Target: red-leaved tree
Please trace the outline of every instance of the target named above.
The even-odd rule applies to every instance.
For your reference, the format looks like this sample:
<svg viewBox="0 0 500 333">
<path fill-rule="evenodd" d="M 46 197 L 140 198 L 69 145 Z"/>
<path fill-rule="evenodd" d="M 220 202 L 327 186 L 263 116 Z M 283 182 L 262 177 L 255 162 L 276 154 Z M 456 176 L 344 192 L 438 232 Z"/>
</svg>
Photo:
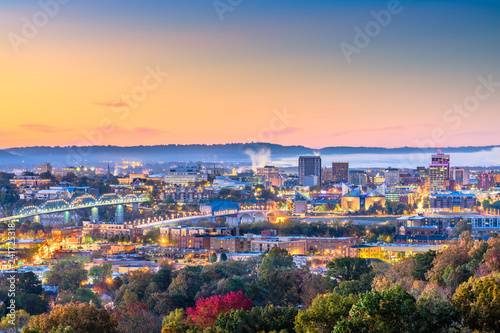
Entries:
<svg viewBox="0 0 500 333">
<path fill-rule="evenodd" d="M 220 314 L 229 313 L 233 309 L 242 309 L 248 311 L 252 309 L 252 300 L 243 296 L 242 290 L 237 293 L 231 292 L 226 295 L 215 296 L 207 298 L 200 298 L 196 303 L 196 307 L 192 308 L 187 308 L 187 312 L 186 324 L 193 325 L 203 328 L 213 327 L 217 320 Z"/>
</svg>

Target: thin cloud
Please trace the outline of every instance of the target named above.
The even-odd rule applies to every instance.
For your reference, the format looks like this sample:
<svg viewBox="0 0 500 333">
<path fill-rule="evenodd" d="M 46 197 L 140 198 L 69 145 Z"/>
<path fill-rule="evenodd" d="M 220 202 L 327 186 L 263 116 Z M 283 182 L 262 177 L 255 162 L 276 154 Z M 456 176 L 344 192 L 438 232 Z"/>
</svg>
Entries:
<svg viewBox="0 0 500 333">
<path fill-rule="evenodd" d="M 18 125 L 22 128 L 29 131 L 41 133 L 58 133 L 67 132 L 70 130 L 68 129 L 60 128 L 53 126 L 41 124 L 21 124 L 23 125 Z"/>
<path fill-rule="evenodd" d="M 130 129 L 126 129 L 118 127 L 115 129 L 115 133 L 121 135 L 131 136 L 144 137 L 151 137 L 158 136 L 166 132 L 162 130 L 150 127 L 137 127 Z"/>
<path fill-rule="evenodd" d="M 116 107 L 114 108 L 123 107 L 129 107 L 129 106 L 126 102 L 122 101 L 115 101 L 113 102 L 101 102 L 91 103 L 91 104 L 99 106 L 110 107 Z"/>
</svg>

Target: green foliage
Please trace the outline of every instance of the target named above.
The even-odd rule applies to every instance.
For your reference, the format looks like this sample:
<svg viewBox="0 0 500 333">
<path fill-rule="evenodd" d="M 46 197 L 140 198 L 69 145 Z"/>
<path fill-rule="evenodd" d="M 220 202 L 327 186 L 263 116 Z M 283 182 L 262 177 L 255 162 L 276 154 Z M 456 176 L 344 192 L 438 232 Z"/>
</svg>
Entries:
<svg viewBox="0 0 500 333">
<path fill-rule="evenodd" d="M 412 275 L 415 279 L 423 281 L 427 281 L 425 274 L 429 271 L 432 266 L 432 261 L 437 257 L 437 252 L 432 250 L 422 253 L 418 253 L 413 256 L 412 260 L 415 265 L 413 270 Z"/>
<path fill-rule="evenodd" d="M 87 271 L 83 267 L 82 262 L 77 260 L 78 259 L 70 258 L 72 259 L 62 260 L 53 266 L 51 270 L 47 274 L 47 284 L 54 286 L 58 286 L 60 291 L 74 291 L 80 287 L 83 282 L 87 280 Z"/>
<path fill-rule="evenodd" d="M 459 221 L 456 226 L 456 229 L 453 230 L 452 235 L 454 236 L 458 236 L 462 234 L 463 232 L 468 231 L 470 232 L 472 230 L 472 226 L 471 223 L 467 222 L 467 220 L 463 219 Z"/>
<path fill-rule="evenodd" d="M 458 313 L 452 302 L 445 297 L 442 292 L 435 289 L 429 289 L 420 296 L 417 301 L 417 314 L 418 319 L 416 319 L 415 332 L 422 332 L 420 333 L 431 332 L 442 333 L 449 332 L 456 324 L 459 320 Z"/>
<path fill-rule="evenodd" d="M 24 273 L 19 277 L 18 282 L 18 286 L 19 290 L 25 293 L 29 293 L 39 295 L 41 295 L 43 291 L 42 284 L 41 282 L 35 274 L 31 272 L 26 272 L 28 273 Z"/>
<path fill-rule="evenodd" d="M 345 281 L 360 281 L 363 275 L 371 273 L 372 269 L 367 263 L 365 259 L 361 258 L 347 257 L 341 257 L 334 260 L 328 263 L 327 266 L 328 270 L 326 276 L 329 279 L 333 281 L 334 285 L 339 284 Z"/>
<path fill-rule="evenodd" d="M 184 317 L 185 319 L 185 311 L 182 309 L 177 309 L 169 313 L 169 315 L 165 316 L 162 323 L 162 333 L 183 333 L 187 331 L 189 326 L 185 324 Z"/>
<path fill-rule="evenodd" d="M 294 320 L 298 312 L 297 308 L 293 307 L 283 307 L 279 308 L 271 305 L 264 307 L 253 307 L 250 311 L 240 310 L 233 310 L 229 313 L 221 314 L 216 322 L 215 327 L 223 330 L 227 332 L 238 333 L 253 333 L 277 331 L 285 330 L 287 332 L 293 332 L 294 326 Z"/>
<path fill-rule="evenodd" d="M 45 296 L 34 294 L 21 292 L 16 294 L 16 308 L 24 310 L 31 315 L 37 315 L 43 313 L 47 311 L 49 306 L 49 301 Z"/>
<path fill-rule="evenodd" d="M 352 223 L 353 222 L 342 223 L 340 220 L 332 222 L 328 224 L 320 221 L 308 223 L 295 219 L 287 219 L 284 223 L 274 224 L 267 221 L 244 224 L 240 225 L 240 234 L 250 233 L 259 234 L 264 230 L 275 229 L 277 230 L 278 235 L 293 235 L 316 236 L 338 237 L 349 236 L 360 236 L 366 234 L 366 226 Z M 395 230 L 394 228 L 390 233 L 394 234 Z"/>
<path fill-rule="evenodd" d="M 172 280 L 172 269 L 171 267 L 167 265 L 163 265 L 153 278 L 153 282 L 157 285 L 160 291 L 166 291 L 168 288 Z"/>
<path fill-rule="evenodd" d="M 104 282 L 109 278 L 111 277 L 113 271 L 112 270 L 112 265 L 108 263 L 104 263 L 100 265 L 96 265 L 91 268 L 89 272 L 89 276 L 93 279 L 93 283 L 96 284 L 100 282 Z"/>
<path fill-rule="evenodd" d="M 298 333 L 327 333 L 331 332 L 340 320 L 347 317 L 351 308 L 357 301 L 357 297 L 352 295 L 347 298 L 335 293 L 329 293 L 331 294 L 318 295 L 314 300 L 311 306 L 307 310 L 299 312 L 295 319 L 295 331 Z"/>
<path fill-rule="evenodd" d="M 77 302 L 82 303 L 91 303 L 98 307 L 101 307 L 101 300 L 98 294 L 95 294 L 90 288 L 84 287 L 80 287 L 73 291 L 69 290 L 60 292 L 57 299 L 57 304 L 65 304 Z"/>
<path fill-rule="evenodd" d="M 413 318 L 416 311 L 416 301 L 414 297 L 399 287 L 392 289 L 386 290 L 381 293 L 374 291 L 361 295 L 359 300 L 352 308 L 350 312 L 350 322 L 342 318 L 333 331 L 335 333 L 354 332 L 383 332 L 390 333 L 413 332 Z"/>
<path fill-rule="evenodd" d="M 16 333 L 21 332 L 22 328 L 26 326 L 29 322 L 30 316 L 27 312 L 21 309 L 22 310 L 16 310 L 14 313 L 15 320 L 9 315 L 7 315 L 1 319 L 0 324 L 0 331 L 6 333 Z"/>
<path fill-rule="evenodd" d="M 268 252 L 264 257 L 260 266 L 259 267 L 259 275 L 267 274 L 266 272 L 278 270 L 286 270 L 291 269 L 295 267 L 295 262 L 294 264 L 293 258 L 286 250 L 281 248 L 275 247 Z"/>
<path fill-rule="evenodd" d="M 94 304 L 70 303 L 65 305 L 58 305 L 53 308 L 49 314 L 43 314 L 31 317 L 25 332 L 28 333 L 34 333 L 57 332 L 58 329 L 61 332 L 67 332 L 66 327 L 71 327 L 75 333 L 87 333 L 91 332 L 110 333 L 117 333 L 117 321 L 109 312 L 103 309 L 98 309 Z"/>
<path fill-rule="evenodd" d="M 472 330 L 477 330 L 483 332 L 498 332 L 500 325 L 500 282 L 498 276 L 488 276 L 481 279 L 473 277 L 467 282 L 461 285 L 455 292 L 453 302 L 455 306 L 458 310 L 462 317 L 465 325 Z"/>
<path fill-rule="evenodd" d="M 147 231 L 143 238 L 143 243 L 147 244 L 148 243 L 158 244 L 160 237 L 160 229 L 158 228 L 151 228 L 151 229 Z"/>
</svg>

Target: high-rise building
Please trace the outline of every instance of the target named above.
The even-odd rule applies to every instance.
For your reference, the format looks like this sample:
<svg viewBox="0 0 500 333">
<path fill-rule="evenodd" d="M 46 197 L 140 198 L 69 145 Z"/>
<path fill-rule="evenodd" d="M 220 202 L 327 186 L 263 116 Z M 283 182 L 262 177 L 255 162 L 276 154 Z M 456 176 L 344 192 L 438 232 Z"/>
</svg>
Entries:
<svg viewBox="0 0 500 333">
<path fill-rule="evenodd" d="M 450 155 L 444 154 L 443 155 L 439 149 L 438 154 L 433 154 L 431 162 L 429 166 L 429 190 L 432 192 L 441 191 L 445 190 L 445 181 L 450 179 Z"/>
<path fill-rule="evenodd" d="M 266 166 L 264 167 L 260 167 L 256 169 L 256 175 L 259 176 L 264 176 L 266 181 L 270 181 L 271 178 L 278 177 L 279 175 L 279 168 L 272 166 Z"/>
<path fill-rule="evenodd" d="M 491 175 L 487 173 L 480 173 L 482 174 L 478 174 L 478 188 L 480 188 L 482 190 L 488 191 L 495 187 L 496 181 L 495 183 L 495 178 Z"/>
<path fill-rule="evenodd" d="M 349 181 L 349 162 L 332 162 L 332 181 L 335 183 L 342 183 L 340 182 L 348 183 Z"/>
<path fill-rule="evenodd" d="M 318 184 L 321 184 L 321 156 L 300 156 L 299 159 L 298 173 L 299 177 L 299 184 L 304 185 L 305 176 L 309 176 L 313 175 L 318 177 Z"/>
<path fill-rule="evenodd" d="M 329 182 L 333 181 L 332 169 L 330 168 L 323 168 L 322 171 L 322 180 L 325 182 Z"/>
<path fill-rule="evenodd" d="M 400 180 L 400 173 L 399 169 L 393 168 L 389 168 L 385 170 L 385 181 L 387 186 L 393 186 L 399 184 Z"/>
<path fill-rule="evenodd" d="M 48 172 L 52 173 L 52 167 L 50 163 L 44 163 L 42 164 L 37 166 L 37 174 L 45 173 Z"/>
<path fill-rule="evenodd" d="M 262 168 L 257 168 L 256 172 L 256 176 L 261 176 L 265 178 L 266 186 L 270 185 L 275 186 L 281 186 L 283 183 L 283 179 L 279 171 L 279 168 L 272 166 L 266 166 Z"/>
<path fill-rule="evenodd" d="M 428 169 L 427 171 L 426 167 L 420 166 L 421 167 L 417 167 L 416 172 L 416 177 L 421 181 L 425 181 L 427 179 L 428 175 Z"/>
<path fill-rule="evenodd" d="M 349 173 L 349 184 L 351 184 L 355 186 L 363 186 L 363 187 L 367 186 L 368 181 L 367 180 L 367 175 L 365 171 L 357 170 L 351 170 Z"/>
<path fill-rule="evenodd" d="M 454 180 L 457 185 L 468 185 L 470 184 L 469 177 L 469 171 L 468 169 L 456 168 L 452 168 L 450 171 L 450 178 Z"/>
</svg>

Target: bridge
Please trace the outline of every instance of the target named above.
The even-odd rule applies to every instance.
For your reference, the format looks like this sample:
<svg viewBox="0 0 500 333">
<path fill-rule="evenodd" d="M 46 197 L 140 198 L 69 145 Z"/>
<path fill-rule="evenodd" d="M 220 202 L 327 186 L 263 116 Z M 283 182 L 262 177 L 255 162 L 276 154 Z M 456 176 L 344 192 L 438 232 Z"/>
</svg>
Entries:
<svg viewBox="0 0 500 333">
<path fill-rule="evenodd" d="M 12 220 L 18 220 L 31 217 L 38 217 L 41 215 L 59 213 L 65 213 L 65 222 L 68 222 L 69 218 L 69 212 L 82 209 L 92 209 L 92 220 L 98 220 L 98 207 L 116 205 L 117 207 L 117 219 L 123 221 L 123 205 L 132 204 L 134 210 L 138 210 L 138 204 L 147 201 L 147 196 L 143 194 L 139 195 L 130 194 L 128 195 L 120 195 L 112 193 L 114 194 L 104 194 L 95 197 L 91 195 L 85 195 L 76 197 L 70 200 L 62 199 L 56 199 L 45 201 L 37 206 L 28 206 L 22 207 L 14 211 L 12 216 L 0 218 L 0 222 L 4 222 Z"/>
<path fill-rule="evenodd" d="M 236 226 L 242 223 L 249 223 L 267 220 L 268 215 L 274 211 L 267 209 L 234 209 L 230 210 L 226 210 L 209 213 L 185 213 L 184 216 L 172 218 L 167 217 L 163 218 L 160 217 L 151 219 L 145 219 L 132 222 L 128 222 L 128 224 L 136 224 L 138 228 L 145 229 L 186 222 L 190 222 L 194 223 L 199 221 L 206 220 L 214 222 L 216 217 L 226 217 L 226 222 L 230 225 Z"/>
</svg>

